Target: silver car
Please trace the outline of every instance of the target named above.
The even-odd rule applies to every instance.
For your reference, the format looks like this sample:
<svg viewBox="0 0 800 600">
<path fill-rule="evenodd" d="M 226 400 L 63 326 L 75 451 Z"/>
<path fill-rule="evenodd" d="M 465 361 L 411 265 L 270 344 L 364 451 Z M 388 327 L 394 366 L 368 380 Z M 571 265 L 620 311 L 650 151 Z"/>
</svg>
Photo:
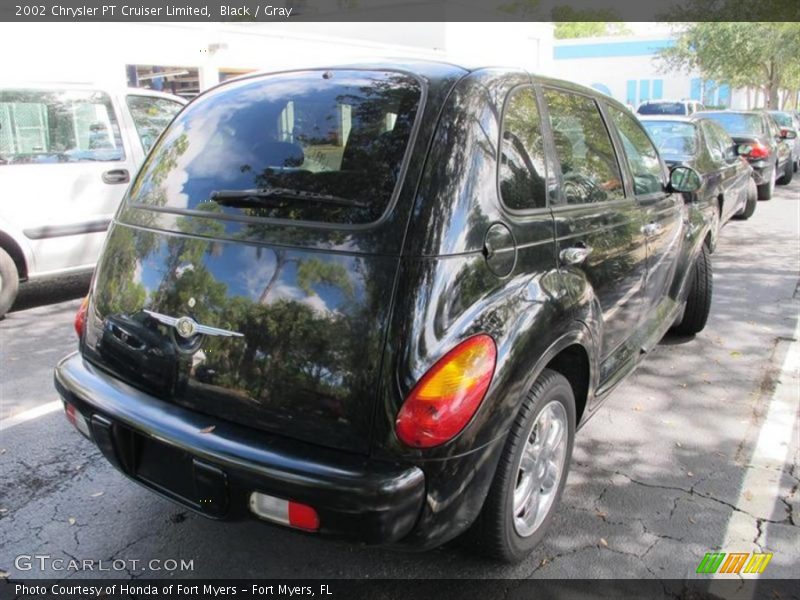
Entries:
<svg viewBox="0 0 800 600">
<path fill-rule="evenodd" d="M 10 309 L 16 296 L 19 282 L 93 270 L 110 222 L 132 178 L 152 144 L 186 101 L 179 97 L 143 89 L 117 89 L 83 84 L 21 85 L 0 84 L 0 204 L 0 319 Z"/>
</svg>

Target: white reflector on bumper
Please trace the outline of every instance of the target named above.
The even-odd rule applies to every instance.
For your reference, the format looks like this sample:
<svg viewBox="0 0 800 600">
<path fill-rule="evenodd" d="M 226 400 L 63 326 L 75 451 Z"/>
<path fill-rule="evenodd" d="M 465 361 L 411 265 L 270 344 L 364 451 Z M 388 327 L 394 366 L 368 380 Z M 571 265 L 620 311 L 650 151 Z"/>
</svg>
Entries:
<svg viewBox="0 0 800 600">
<path fill-rule="evenodd" d="M 278 498 L 254 491 L 250 497 L 249 505 L 252 512 L 263 519 L 308 531 L 317 531 L 319 527 L 319 518 L 315 509 L 307 505 L 296 502 Z"/>
<path fill-rule="evenodd" d="M 91 435 L 88 422 L 78 410 L 72 404 L 65 401 L 64 404 L 65 412 L 67 420 L 83 435 L 87 438 L 91 440 Z"/>
</svg>

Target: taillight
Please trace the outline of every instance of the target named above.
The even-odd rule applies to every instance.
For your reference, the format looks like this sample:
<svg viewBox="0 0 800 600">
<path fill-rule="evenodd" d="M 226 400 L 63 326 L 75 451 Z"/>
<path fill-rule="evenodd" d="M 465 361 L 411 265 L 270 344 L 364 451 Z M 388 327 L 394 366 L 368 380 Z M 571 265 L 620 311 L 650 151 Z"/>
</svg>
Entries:
<svg viewBox="0 0 800 600">
<path fill-rule="evenodd" d="M 88 294 L 83 300 L 78 311 L 75 316 L 74 321 L 74 327 L 79 339 L 82 338 L 83 332 L 85 327 L 85 323 L 88 312 L 89 300 Z"/>
<path fill-rule="evenodd" d="M 460 433 L 475 413 L 484 397 L 493 377 L 496 361 L 496 345 L 490 336 L 483 334 L 468 338 L 446 354 L 419 380 L 402 406 L 396 420 L 396 432 L 400 440 L 409 446 L 420 448 L 428 448 L 443 444 Z"/>
<path fill-rule="evenodd" d="M 762 144 L 758 143 L 754 143 L 752 144 L 748 144 L 751 150 L 747 153 L 747 157 L 751 159 L 761 159 L 768 158 L 770 152 L 768 147 Z"/>
</svg>

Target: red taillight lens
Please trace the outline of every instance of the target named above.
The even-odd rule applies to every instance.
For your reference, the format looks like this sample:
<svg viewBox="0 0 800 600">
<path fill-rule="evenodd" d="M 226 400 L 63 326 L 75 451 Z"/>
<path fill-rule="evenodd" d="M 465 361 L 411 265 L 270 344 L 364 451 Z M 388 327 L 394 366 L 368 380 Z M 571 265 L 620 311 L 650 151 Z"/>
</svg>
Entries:
<svg viewBox="0 0 800 600">
<path fill-rule="evenodd" d="M 76 410 L 74 406 L 69 403 L 65 403 L 65 415 L 67 419 L 73 426 L 77 427 L 76 414 Z"/>
<path fill-rule="evenodd" d="M 750 144 L 750 152 L 747 154 L 748 158 L 755 159 L 763 159 L 769 157 L 769 148 L 759 143 Z"/>
<path fill-rule="evenodd" d="M 77 313 L 74 320 L 74 327 L 77 334 L 79 338 L 82 338 L 83 332 L 85 327 L 85 323 L 88 312 L 89 300 L 89 296 L 86 296 L 83 300 Z"/>
<path fill-rule="evenodd" d="M 310 531 L 317 531 L 320 525 L 320 521 L 317 512 L 313 507 L 293 501 L 288 501 L 288 519 L 291 526 Z"/>
<path fill-rule="evenodd" d="M 396 421 L 396 432 L 400 440 L 411 447 L 428 448 L 443 444 L 459 434 L 475 413 L 491 382 L 496 362 L 496 345 L 490 336 L 482 334 L 465 340 L 439 360 L 417 383 L 399 411 Z"/>
</svg>

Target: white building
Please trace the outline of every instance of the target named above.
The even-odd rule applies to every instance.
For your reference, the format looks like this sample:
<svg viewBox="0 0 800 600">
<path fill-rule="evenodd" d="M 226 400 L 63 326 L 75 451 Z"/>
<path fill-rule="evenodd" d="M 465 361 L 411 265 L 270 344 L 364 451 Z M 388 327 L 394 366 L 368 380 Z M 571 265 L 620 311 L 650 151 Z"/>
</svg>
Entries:
<svg viewBox="0 0 800 600">
<path fill-rule="evenodd" d="M 234 75 L 253 70 L 273 70 L 399 57 L 446 60 L 459 63 L 518 66 L 541 72 L 552 71 L 553 27 L 546 23 L 312 23 L 297 22 L 276 23 L 4 23 L 0 24 L 0 55 L 4 56 L 2 79 L 9 81 L 63 81 L 105 83 L 117 85 L 133 82 L 137 85 L 192 95 Z"/>
<path fill-rule="evenodd" d="M 747 108 L 758 101 L 754 94 L 749 100 L 746 90 L 733 90 L 725 83 L 704 80 L 700 75 L 674 71 L 664 72 L 657 58 L 657 51 L 674 45 L 674 38 L 664 29 L 641 35 L 589 38 L 556 41 L 554 45 L 554 65 L 558 76 L 592 87 L 634 107 L 644 101 L 652 99 L 688 99 L 697 100 L 708 106 L 721 106 L 733 108 Z"/>
</svg>

